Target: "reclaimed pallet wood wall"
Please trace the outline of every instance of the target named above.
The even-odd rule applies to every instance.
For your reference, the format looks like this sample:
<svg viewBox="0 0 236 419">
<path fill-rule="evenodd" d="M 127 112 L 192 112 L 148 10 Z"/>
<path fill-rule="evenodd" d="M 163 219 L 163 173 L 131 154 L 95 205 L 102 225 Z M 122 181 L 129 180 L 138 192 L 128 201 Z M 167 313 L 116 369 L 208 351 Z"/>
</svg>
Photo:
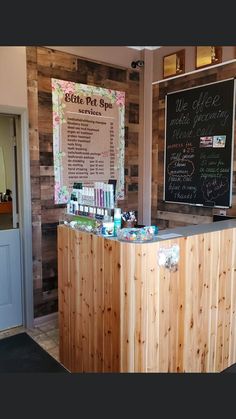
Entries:
<svg viewBox="0 0 236 419">
<path fill-rule="evenodd" d="M 139 130 L 139 75 L 138 71 L 86 60 L 71 54 L 43 47 L 27 47 L 27 73 L 28 95 L 29 125 L 29 140 L 32 202 L 33 261 L 34 299 L 34 317 L 45 315 L 57 311 L 58 307 L 57 284 L 57 249 L 56 251 L 58 221 L 62 218 L 65 212 L 65 205 L 54 205 L 54 177 L 53 154 L 51 77 L 81 83 L 94 85 L 112 89 L 125 91 L 126 95 L 125 116 L 125 183 L 126 199 L 121 201 L 120 205 L 123 210 L 138 210 L 138 152 Z"/>
<path fill-rule="evenodd" d="M 153 155 L 152 172 L 152 221 L 162 228 L 166 228 L 190 224 L 195 224 L 196 216 L 199 224 L 208 222 L 213 219 L 214 209 L 187 205 L 175 203 L 164 203 L 163 198 L 164 164 L 165 119 L 165 95 L 168 93 L 214 82 L 225 80 L 236 76 L 236 62 L 222 65 L 222 66 L 200 71 L 192 74 L 159 83 L 153 86 L 153 144 L 152 151 Z M 234 134 L 234 153 L 233 176 L 232 199 L 232 208 L 226 210 L 226 216 L 236 216 L 236 167 L 235 132 Z M 178 212 L 178 217 L 174 216 Z"/>
</svg>

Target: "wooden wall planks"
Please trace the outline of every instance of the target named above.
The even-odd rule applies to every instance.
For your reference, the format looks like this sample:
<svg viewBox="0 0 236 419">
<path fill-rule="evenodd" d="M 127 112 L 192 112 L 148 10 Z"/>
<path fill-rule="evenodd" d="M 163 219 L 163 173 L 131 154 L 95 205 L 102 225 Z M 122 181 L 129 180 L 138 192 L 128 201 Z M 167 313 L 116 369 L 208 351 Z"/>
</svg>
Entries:
<svg viewBox="0 0 236 419">
<path fill-rule="evenodd" d="M 58 229 L 59 245 L 59 294 L 60 338 L 60 360 L 71 371 L 86 372 L 219 372 L 236 362 L 236 344 L 235 333 L 236 311 L 235 285 L 236 277 L 236 228 L 145 244 L 124 243 L 95 236 L 59 225 Z M 171 271 L 158 265 L 158 251 L 162 248 L 168 248 L 174 244 L 180 245 L 180 258 L 177 271 Z"/>
<path fill-rule="evenodd" d="M 162 82 L 153 86 L 153 155 L 158 155 L 158 165 L 154 159 L 152 165 L 152 217 L 153 223 L 158 225 L 163 228 L 173 227 L 187 224 L 186 217 L 191 215 L 198 218 L 198 223 L 204 223 L 210 218 L 212 219 L 214 213 L 213 209 L 180 204 L 166 203 L 163 200 L 164 164 L 165 119 L 165 94 L 180 90 L 235 77 L 236 73 L 236 63 L 230 63 L 214 68 L 205 70 L 185 76 Z M 236 184 L 235 169 L 234 167 L 233 178 L 233 185 L 232 208 L 227 209 L 227 215 L 232 216 L 236 216 Z M 236 142 L 234 136 L 234 166 L 236 166 L 236 157 L 235 148 Z M 179 220 L 173 220 L 173 213 L 179 213 Z M 160 217 L 160 210 L 166 218 Z"/>
<path fill-rule="evenodd" d="M 78 57 L 74 55 L 42 47 L 27 47 L 27 74 L 29 118 L 29 140 L 31 175 L 32 205 L 33 253 L 34 301 L 34 313 L 36 317 L 57 311 L 57 274 L 56 235 L 50 239 L 50 245 L 54 252 L 54 260 L 50 249 L 47 253 L 47 228 L 56 223 L 64 216 L 65 206 L 61 205 L 54 205 L 53 187 L 54 181 L 53 152 L 52 117 L 51 78 L 57 78 L 80 83 L 91 84 L 124 91 L 126 95 L 126 104 L 125 119 L 126 131 L 125 140 L 126 144 L 125 151 L 125 167 L 128 174 L 125 178 L 126 199 L 121 202 L 123 210 L 138 210 L 138 170 L 135 177 L 130 175 L 132 165 L 138 165 L 139 107 L 139 75 L 137 71 L 117 67 L 96 62 L 92 62 Z M 49 294 L 44 294 L 50 291 L 51 299 L 49 302 Z M 50 273 L 47 267 L 48 263 L 51 267 Z"/>
</svg>

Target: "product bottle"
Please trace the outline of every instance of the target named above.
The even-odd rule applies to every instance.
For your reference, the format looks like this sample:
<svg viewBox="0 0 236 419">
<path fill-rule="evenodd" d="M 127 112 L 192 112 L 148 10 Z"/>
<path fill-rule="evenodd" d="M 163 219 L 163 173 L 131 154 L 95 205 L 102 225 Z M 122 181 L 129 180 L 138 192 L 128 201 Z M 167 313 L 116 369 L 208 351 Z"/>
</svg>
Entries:
<svg viewBox="0 0 236 419">
<path fill-rule="evenodd" d="M 118 231 L 121 229 L 121 209 L 119 208 L 114 208 L 114 236 L 117 236 Z"/>
<path fill-rule="evenodd" d="M 83 204 L 82 197 L 82 187 L 83 189 L 82 183 L 78 183 L 78 202 L 79 204 Z"/>
<path fill-rule="evenodd" d="M 73 212 L 74 214 L 78 214 L 79 205 L 78 202 L 77 198 L 74 199 L 73 208 Z"/>
<path fill-rule="evenodd" d="M 103 218 L 102 227 L 101 232 L 103 236 L 114 236 L 114 225 L 113 218 L 111 216 L 105 215 Z"/>
<path fill-rule="evenodd" d="M 71 195 L 70 202 L 70 206 L 69 213 L 73 214 L 74 208 L 74 202 L 75 196 L 73 192 Z"/>
<path fill-rule="evenodd" d="M 112 208 L 113 210 L 114 206 L 114 188 L 113 184 L 109 184 L 108 187 L 109 187 L 108 192 L 109 190 L 109 208 Z"/>
</svg>

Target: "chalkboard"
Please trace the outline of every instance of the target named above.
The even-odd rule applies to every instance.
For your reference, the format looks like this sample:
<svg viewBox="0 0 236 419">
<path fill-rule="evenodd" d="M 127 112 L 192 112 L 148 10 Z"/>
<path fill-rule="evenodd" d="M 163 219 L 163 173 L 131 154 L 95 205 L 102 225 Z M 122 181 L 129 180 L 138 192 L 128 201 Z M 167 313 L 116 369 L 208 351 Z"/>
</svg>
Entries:
<svg viewBox="0 0 236 419">
<path fill-rule="evenodd" d="M 165 148 L 165 162 L 164 201 L 214 207 L 231 207 L 232 177 L 234 125 L 235 89 L 234 78 L 223 81 L 171 93 L 166 95 Z"/>
</svg>

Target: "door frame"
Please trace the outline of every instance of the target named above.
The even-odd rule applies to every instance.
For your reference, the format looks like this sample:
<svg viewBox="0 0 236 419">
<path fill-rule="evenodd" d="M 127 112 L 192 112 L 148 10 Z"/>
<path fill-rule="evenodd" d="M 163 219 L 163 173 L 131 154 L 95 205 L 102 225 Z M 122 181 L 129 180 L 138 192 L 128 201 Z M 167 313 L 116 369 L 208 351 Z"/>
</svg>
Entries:
<svg viewBox="0 0 236 419">
<path fill-rule="evenodd" d="M 21 248 L 22 276 L 22 304 L 23 326 L 27 328 L 32 328 L 34 323 L 33 296 L 33 274 L 32 251 L 32 222 L 31 199 L 30 166 L 29 142 L 28 119 L 28 113 L 26 108 L 0 105 L 0 114 L 9 114 L 16 118 L 17 132 L 16 138 L 17 150 L 17 179 L 18 197 L 19 219 L 19 224 Z"/>
</svg>

